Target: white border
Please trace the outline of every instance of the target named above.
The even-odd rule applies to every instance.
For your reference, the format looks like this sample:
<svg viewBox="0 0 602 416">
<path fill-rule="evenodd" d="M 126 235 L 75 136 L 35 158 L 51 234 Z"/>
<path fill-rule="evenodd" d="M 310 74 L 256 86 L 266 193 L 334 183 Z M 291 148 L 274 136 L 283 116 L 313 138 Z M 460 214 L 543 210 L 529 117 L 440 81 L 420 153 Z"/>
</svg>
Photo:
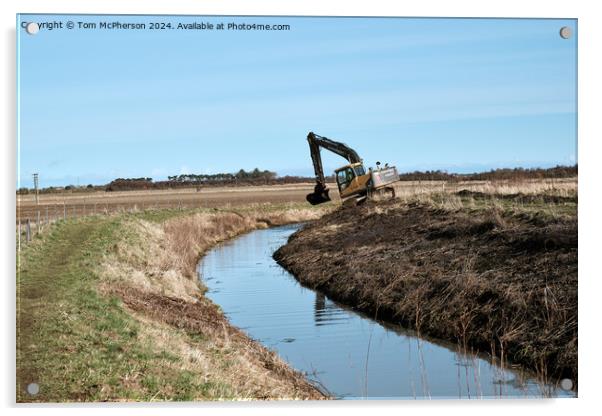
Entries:
<svg viewBox="0 0 602 416">
<path fill-rule="evenodd" d="M 244 411 L 257 415 L 289 413 L 293 414 L 343 412 L 347 414 L 363 414 L 374 411 L 381 413 L 418 412 L 422 414 L 460 414 L 475 413 L 491 415 L 528 411 L 564 415 L 585 412 L 596 407 L 600 382 L 600 361 L 599 308 L 594 307 L 600 303 L 602 274 L 595 263 L 600 245 L 600 205 L 596 204 L 600 187 L 600 108 L 600 80 L 601 23 L 593 2 L 507 0 L 491 2 L 473 0 L 398 2 L 374 0 L 366 1 L 315 0 L 295 1 L 243 1 L 130 0 L 112 1 L 102 0 L 74 1 L 13 0 L 2 2 L 2 77 L 5 94 L 1 104 L 4 135 L 1 152 L 3 171 L 2 234 L 0 253 L 6 272 L 2 274 L 3 288 L 3 329 L 2 402 L 10 411 L 39 412 L 40 406 L 14 406 L 15 290 L 14 277 L 15 269 L 14 240 L 15 196 L 14 190 L 16 179 L 15 156 L 16 150 L 15 135 L 15 13 L 198 14 L 399 16 L 490 17 L 542 17 L 579 18 L 579 172 L 580 191 L 579 214 L 579 399 L 568 400 L 512 401 L 490 401 L 471 403 L 462 401 L 408 402 L 296 403 L 215 404 L 143 405 L 110 405 L 110 412 L 117 414 L 154 414 L 161 413 L 196 414 L 202 413 L 221 414 Z M 51 414 L 76 413 L 105 414 L 107 409 L 100 404 L 91 407 L 57 406 L 45 407 Z"/>
</svg>

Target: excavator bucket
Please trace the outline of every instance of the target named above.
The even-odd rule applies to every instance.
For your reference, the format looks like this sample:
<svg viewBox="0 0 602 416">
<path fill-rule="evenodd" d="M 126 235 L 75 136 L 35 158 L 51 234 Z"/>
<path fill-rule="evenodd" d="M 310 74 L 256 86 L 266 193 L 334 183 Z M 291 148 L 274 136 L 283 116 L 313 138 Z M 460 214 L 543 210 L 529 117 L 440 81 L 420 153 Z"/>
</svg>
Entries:
<svg viewBox="0 0 602 416">
<path fill-rule="evenodd" d="M 316 205 L 327 202 L 331 200 L 328 194 L 330 190 L 323 186 L 319 184 L 315 186 L 313 193 L 307 194 L 306 199 L 311 205 Z"/>
</svg>

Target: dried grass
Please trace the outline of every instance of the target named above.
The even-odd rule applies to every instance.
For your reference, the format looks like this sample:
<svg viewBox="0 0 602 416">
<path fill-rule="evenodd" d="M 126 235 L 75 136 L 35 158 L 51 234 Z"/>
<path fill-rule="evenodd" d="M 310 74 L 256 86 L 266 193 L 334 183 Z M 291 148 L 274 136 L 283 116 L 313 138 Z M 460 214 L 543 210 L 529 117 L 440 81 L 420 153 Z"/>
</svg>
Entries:
<svg viewBox="0 0 602 416">
<path fill-rule="evenodd" d="M 122 238 L 105 257 L 101 270 L 103 278 L 101 290 L 105 293 L 120 297 L 126 306 L 141 324 L 146 341 L 156 344 L 156 348 L 167 350 L 179 357 L 178 364 L 184 370 L 196 373 L 200 380 L 210 380 L 217 390 L 203 393 L 216 398 L 255 399 L 321 399 L 324 395 L 300 374 L 293 370 L 276 355 L 231 326 L 219 309 L 203 296 L 204 288 L 197 278 L 196 265 L 201 255 L 215 244 L 254 229 L 317 218 L 327 210 L 289 208 L 268 210 L 266 206 L 253 206 L 239 212 L 196 212 L 170 219 L 162 223 L 149 222 L 133 216 L 124 223 Z M 167 359 L 163 365 L 170 367 L 177 365 Z"/>
</svg>

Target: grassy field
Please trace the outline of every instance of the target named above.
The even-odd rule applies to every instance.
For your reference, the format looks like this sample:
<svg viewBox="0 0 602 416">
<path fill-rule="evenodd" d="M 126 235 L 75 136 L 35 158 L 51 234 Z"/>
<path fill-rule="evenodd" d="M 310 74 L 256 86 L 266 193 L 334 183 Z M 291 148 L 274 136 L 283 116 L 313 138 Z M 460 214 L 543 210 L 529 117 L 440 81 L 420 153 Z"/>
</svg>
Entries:
<svg viewBox="0 0 602 416">
<path fill-rule="evenodd" d="M 194 268 L 200 254 L 218 242 L 255 228 L 320 217 L 322 210 L 290 205 L 266 204 L 232 210 L 197 209 L 183 210 L 150 210 L 131 214 L 99 215 L 57 222 L 20 251 L 17 262 L 17 402 L 192 400 L 312 398 L 323 398 L 322 394 L 276 356 L 230 325 L 218 308 L 203 296 L 204 288 L 196 279 Z M 41 391 L 35 396 L 26 393 L 26 386 L 37 382 Z"/>
<path fill-rule="evenodd" d="M 321 291 L 335 299 L 424 334 L 458 343 L 461 347 L 485 352 L 504 366 L 517 365 L 533 370 L 543 381 L 557 382 L 560 378 L 570 378 L 577 383 L 577 181 L 573 180 L 555 184 L 540 182 L 518 183 L 490 183 L 452 190 L 434 186 L 414 192 L 400 193 L 398 199 L 340 209 L 324 216 L 293 235 L 287 244 L 275 253 L 276 260 L 295 275 L 301 283 Z"/>
</svg>

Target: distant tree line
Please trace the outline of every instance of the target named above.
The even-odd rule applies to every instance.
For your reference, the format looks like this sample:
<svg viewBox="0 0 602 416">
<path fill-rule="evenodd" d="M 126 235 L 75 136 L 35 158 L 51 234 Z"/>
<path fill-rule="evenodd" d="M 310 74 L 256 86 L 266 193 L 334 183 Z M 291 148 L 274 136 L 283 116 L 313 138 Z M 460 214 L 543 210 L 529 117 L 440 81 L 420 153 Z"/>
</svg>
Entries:
<svg viewBox="0 0 602 416">
<path fill-rule="evenodd" d="M 199 183 L 216 182 L 247 181 L 270 181 L 276 179 L 277 175 L 276 173 L 268 170 L 260 171 L 257 167 L 253 170 L 248 172 L 241 168 L 237 173 L 198 174 L 185 174 L 170 176 L 168 176 L 168 181 L 175 182 Z"/>
<path fill-rule="evenodd" d="M 169 189 L 191 187 L 236 186 L 271 185 L 275 184 L 298 183 L 306 182 L 312 180 L 312 178 L 293 176 L 278 177 L 276 172 L 255 168 L 251 171 L 246 171 L 242 169 L 235 173 L 197 174 L 192 173 L 168 176 L 167 181 L 161 181 L 153 182 L 151 178 L 144 178 L 126 179 L 120 178 L 113 181 L 106 186 L 107 191 L 143 190 L 146 189 Z"/>
<path fill-rule="evenodd" d="M 61 193 L 67 191 L 73 193 L 82 193 L 96 191 L 102 191 L 106 190 L 106 185 L 95 185 L 89 184 L 78 186 L 74 185 L 58 186 L 53 186 L 42 188 L 38 190 L 39 194 L 44 194 Z M 16 194 L 20 195 L 35 194 L 35 189 L 33 188 L 22 187 L 17 190 Z"/>
<path fill-rule="evenodd" d="M 145 190 L 154 189 L 154 185 L 152 178 L 119 178 L 110 182 L 106 187 L 106 191 L 133 190 Z"/>
<path fill-rule="evenodd" d="M 465 174 L 449 173 L 439 170 L 422 172 L 418 171 L 408 173 L 400 174 L 400 180 L 405 181 L 458 181 L 481 180 L 515 180 L 538 179 L 567 178 L 578 176 L 578 165 L 573 166 L 558 166 L 551 168 L 505 168 L 495 169 L 485 172 Z"/>
</svg>

